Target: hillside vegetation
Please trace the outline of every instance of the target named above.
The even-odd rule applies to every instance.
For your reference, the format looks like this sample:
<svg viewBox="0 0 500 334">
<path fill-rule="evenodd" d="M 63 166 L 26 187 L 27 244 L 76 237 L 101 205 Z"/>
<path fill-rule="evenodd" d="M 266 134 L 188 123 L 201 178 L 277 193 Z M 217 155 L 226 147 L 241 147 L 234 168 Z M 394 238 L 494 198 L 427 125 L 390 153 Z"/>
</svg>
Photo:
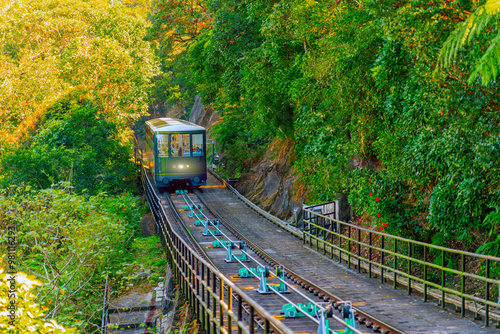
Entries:
<svg viewBox="0 0 500 334">
<path fill-rule="evenodd" d="M 69 332 L 92 333 L 100 331 L 104 287 L 107 272 L 114 291 L 128 289 L 137 270 L 133 257 L 141 235 L 140 220 L 145 211 L 144 202 L 140 200 L 133 156 L 130 124 L 147 113 L 152 78 L 159 73 L 153 45 L 145 39 L 150 24 L 147 20 L 148 1 L 68 0 L 1 0 L 0 8 L 0 263 L 0 277 L 7 284 L 1 284 L 0 313 L 9 314 L 13 302 L 16 316 L 11 322 L 5 315 L 0 321 L 0 332 L 5 333 L 46 332 L 61 333 L 70 328 Z M 14 274 L 16 284 L 6 280 Z M 6 296 L 9 289 L 18 293 Z M 152 252 L 161 262 L 161 256 Z"/>
<path fill-rule="evenodd" d="M 460 247 L 475 251 L 482 245 L 481 251 L 498 254 L 500 242 L 498 235 L 500 196 L 500 121 L 498 82 L 498 1 L 492 0 L 484 8 L 485 1 L 467 0 L 410 1 L 338 0 L 315 1 L 311 0 L 199 0 L 187 2 L 176 0 L 158 0 L 151 36 L 159 41 L 164 75 L 157 89 L 175 103 L 188 103 L 196 93 L 223 115 L 223 120 L 216 127 L 217 140 L 223 147 L 229 172 L 247 171 L 260 156 L 251 152 L 262 152 L 276 137 L 290 139 L 295 143 L 293 166 L 307 192 L 309 204 L 335 199 L 341 193 L 347 194 L 352 207 L 374 227 L 383 228 L 388 232 L 440 244 L 455 240 L 461 243 Z"/>
<path fill-rule="evenodd" d="M 124 287 L 135 270 L 130 250 L 141 248 L 139 220 L 143 210 L 139 199 L 130 137 L 134 123 L 147 114 L 151 96 L 157 105 L 189 107 L 196 93 L 224 117 L 212 129 L 224 154 L 227 175 L 249 171 L 273 142 L 292 145 L 291 167 L 300 178 L 295 191 L 306 194 L 308 204 L 336 199 L 341 194 L 347 196 L 360 221 L 393 234 L 498 255 L 500 251 L 500 122 L 498 85 L 500 38 L 498 27 L 500 0 L 383 0 L 154 0 L 151 14 L 149 0 L 0 0 L 0 236 L 0 279 L 8 277 L 4 268 L 16 267 L 20 284 L 17 305 L 34 305 L 33 325 L 89 333 L 99 330 L 102 293 L 107 271 L 115 284 Z M 26 322 L 6 323 L 0 322 L 1 332 L 14 333 L 25 331 Z M 13 238 L 9 231 L 15 231 L 15 250 L 8 246 Z M 11 283 L 0 285 L 2 293 L 13 287 Z M 18 320 L 26 317 L 18 306 Z M 3 298 L 0 313 L 8 305 Z"/>
</svg>

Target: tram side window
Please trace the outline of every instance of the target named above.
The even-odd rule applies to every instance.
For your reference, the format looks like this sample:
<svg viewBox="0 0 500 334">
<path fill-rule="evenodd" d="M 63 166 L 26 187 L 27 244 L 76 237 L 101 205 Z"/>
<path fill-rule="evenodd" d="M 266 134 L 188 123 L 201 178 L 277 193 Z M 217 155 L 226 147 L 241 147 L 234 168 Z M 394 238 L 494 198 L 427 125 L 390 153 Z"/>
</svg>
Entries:
<svg viewBox="0 0 500 334">
<path fill-rule="evenodd" d="M 190 155 L 190 135 L 188 134 L 172 134 L 170 138 L 170 150 L 172 157 L 189 157 Z"/>
<path fill-rule="evenodd" d="M 203 156 L 204 152 L 203 143 L 203 134 L 193 134 L 192 137 L 193 152 L 193 156 Z"/>
<path fill-rule="evenodd" d="M 172 157 L 178 157 L 180 153 L 179 144 L 179 135 L 177 134 L 171 134 L 170 137 L 170 152 Z"/>
<path fill-rule="evenodd" d="M 168 135 L 164 134 L 159 134 L 157 135 L 158 155 L 160 157 L 168 157 Z"/>
</svg>

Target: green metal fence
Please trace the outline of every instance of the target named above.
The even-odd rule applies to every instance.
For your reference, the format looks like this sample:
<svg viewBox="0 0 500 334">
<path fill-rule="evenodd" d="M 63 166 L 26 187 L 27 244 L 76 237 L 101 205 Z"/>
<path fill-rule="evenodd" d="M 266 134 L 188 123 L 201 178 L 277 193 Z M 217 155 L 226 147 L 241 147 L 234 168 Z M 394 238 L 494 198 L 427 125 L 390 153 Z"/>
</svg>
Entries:
<svg viewBox="0 0 500 334">
<path fill-rule="evenodd" d="M 383 283 L 391 280 L 394 288 L 405 287 L 410 295 L 414 291 L 421 292 L 425 301 L 430 297 L 436 298 L 443 309 L 448 305 L 454 305 L 463 317 L 467 310 L 474 313 L 477 321 L 484 315 L 484 322 L 487 327 L 492 320 L 500 320 L 499 308 L 500 276 L 500 258 L 467 252 L 411 240 L 368 229 L 333 219 L 306 209 L 303 221 L 303 242 L 316 250 L 337 258 L 339 262 L 345 262 L 348 266 L 367 273 L 369 277 L 376 277 Z"/>
</svg>

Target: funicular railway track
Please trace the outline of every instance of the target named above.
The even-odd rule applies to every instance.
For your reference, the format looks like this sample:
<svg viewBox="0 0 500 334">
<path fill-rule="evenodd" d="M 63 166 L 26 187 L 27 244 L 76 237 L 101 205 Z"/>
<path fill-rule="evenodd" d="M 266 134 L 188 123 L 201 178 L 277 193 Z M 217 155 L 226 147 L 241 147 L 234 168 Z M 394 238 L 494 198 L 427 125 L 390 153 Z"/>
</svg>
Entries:
<svg viewBox="0 0 500 334">
<path fill-rule="evenodd" d="M 273 274 L 276 268 L 284 268 L 274 261 L 263 251 L 257 248 L 253 244 L 248 247 L 244 246 L 247 240 L 226 222 L 217 226 L 208 224 L 202 225 L 201 220 L 214 222 L 221 217 L 214 215 L 213 210 L 204 206 L 199 193 L 193 194 L 179 192 L 171 195 L 172 199 L 184 220 L 192 219 L 189 226 L 191 233 L 198 243 L 205 246 L 205 251 L 217 267 L 225 276 L 230 278 L 239 288 L 252 291 L 251 297 L 274 315 L 283 319 L 282 310 L 284 305 L 292 303 L 296 305 L 300 302 L 307 305 L 330 306 L 334 300 L 341 305 L 339 299 L 331 299 L 326 296 L 319 296 L 310 291 L 312 283 L 296 274 L 289 275 L 286 270 L 280 269 L 283 275 L 294 278 L 295 283 L 287 282 L 285 277 L 278 278 L 279 273 Z M 318 326 L 316 312 L 312 314 L 305 314 L 305 317 L 290 319 L 286 319 L 285 323 L 295 332 L 306 333 L 317 332 Z M 339 316 L 335 316 L 337 322 L 329 320 L 330 328 L 334 330 L 344 330 L 349 328 Z M 267 268 L 269 276 L 261 272 L 261 276 L 241 278 L 240 274 L 246 275 L 254 269 L 259 268 Z M 202 208 L 201 213 L 198 209 L 191 210 L 194 206 Z M 362 332 L 372 332 L 367 328 L 363 328 Z M 286 295 L 279 293 L 286 288 Z M 357 332 L 354 328 L 350 328 L 353 332 Z M 280 282 L 285 284 L 280 286 Z"/>
<path fill-rule="evenodd" d="M 234 287 L 229 288 L 222 283 L 223 296 L 218 301 L 212 300 L 212 306 L 217 303 L 227 308 L 219 307 L 219 315 L 226 312 L 226 332 L 235 331 L 256 332 L 284 332 L 276 327 L 274 323 L 260 313 L 255 315 L 256 309 L 266 309 L 265 313 L 273 319 L 280 319 L 292 332 L 307 333 L 317 332 L 319 324 L 308 318 L 291 318 L 283 319 L 282 306 L 288 302 L 308 304 L 308 300 L 322 306 L 329 304 L 342 310 L 341 299 L 331 292 L 340 285 L 351 285 L 352 297 L 360 332 L 403 333 L 498 333 L 493 329 L 482 329 L 474 323 L 470 322 L 464 326 L 461 318 L 442 320 L 442 313 L 437 317 L 427 309 L 420 310 L 425 314 L 416 314 L 408 318 L 388 303 L 379 301 L 385 298 L 373 298 L 375 294 L 382 295 L 385 291 L 375 291 L 370 294 L 366 293 L 367 287 L 357 282 L 342 282 L 344 277 L 336 277 L 329 273 L 323 273 L 335 281 L 334 284 L 318 284 L 311 276 L 321 279 L 321 274 L 317 275 L 310 269 L 322 270 L 319 264 L 307 263 L 307 258 L 294 258 L 295 248 L 300 244 L 300 240 L 295 240 L 295 244 L 289 245 L 277 236 L 287 234 L 287 231 L 268 228 L 274 224 L 268 220 L 267 228 L 274 233 L 256 232 L 253 225 L 252 216 L 246 217 L 242 206 L 222 196 L 219 192 L 224 190 L 223 186 L 211 177 L 208 187 L 192 194 L 154 194 L 163 205 L 163 210 L 167 209 L 171 211 L 169 221 L 177 226 L 176 230 L 197 254 L 219 270 L 232 281 Z M 227 247 L 213 248 L 213 240 L 222 239 L 234 241 L 234 248 L 231 255 L 242 256 L 243 252 L 238 249 L 240 239 L 246 243 L 245 252 L 251 260 L 256 260 L 246 267 L 268 267 L 271 273 L 278 266 L 284 269 L 287 286 L 299 289 L 285 296 L 286 300 L 281 298 L 276 293 L 268 295 L 255 292 L 259 287 L 259 277 L 249 278 L 239 278 L 239 270 L 247 263 L 227 263 L 228 253 Z M 222 235 L 216 238 L 203 235 L 204 227 L 195 223 L 200 217 L 190 218 L 191 209 L 184 208 L 190 203 L 193 207 L 201 204 L 205 219 L 213 221 L 216 217 L 220 220 L 219 228 Z M 200 322 L 205 323 L 205 327 L 220 330 L 223 322 L 219 323 L 202 311 Z M 284 254 L 276 254 L 276 248 L 269 247 L 269 237 L 272 233 Z M 343 330 L 347 326 L 330 318 L 330 330 Z M 254 306 L 235 292 L 237 288 L 248 293 L 250 298 L 259 306 Z M 379 304 L 368 312 L 357 306 L 368 303 Z M 410 304 L 403 303 L 399 309 L 408 309 L 406 314 L 413 311 Z M 196 308 L 201 308 L 193 293 L 191 300 Z M 223 281 L 218 277 L 210 283 L 218 285 Z M 274 277 L 267 282 L 278 285 L 279 280 Z M 197 292 L 200 288 L 200 282 L 192 285 Z M 381 315 L 390 321 L 385 322 L 377 318 Z M 237 311 L 231 311 L 231 307 L 238 304 Z M 301 260 L 303 268 L 296 269 Z M 243 329 L 242 323 L 246 323 L 247 330 Z M 418 322 L 426 318 L 434 320 Z M 214 230 L 213 225 L 208 228 Z M 233 320 L 240 319 L 239 323 Z M 335 312 L 337 318 L 340 314 Z M 232 323 L 227 320 L 233 319 Z"/>
<path fill-rule="evenodd" d="M 348 254 L 345 254 L 346 266 L 338 265 L 338 262 L 305 246 L 307 236 L 299 236 L 303 232 L 286 225 L 261 210 L 233 190 L 220 179 L 208 178 L 213 186 L 201 190 L 205 201 L 217 211 L 217 213 L 249 240 L 253 240 L 262 249 L 272 253 L 275 262 L 285 263 L 289 273 L 296 272 L 313 284 L 304 284 L 315 294 L 335 300 L 335 294 L 341 298 L 352 300 L 361 323 L 368 323 L 368 327 L 380 331 L 417 333 L 499 333 L 499 326 L 485 327 L 467 318 L 459 317 L 460 309 L 455 307 L 455 314 L 445 311 L 441 301 L 437 300 L 439 308 L 426 301 L 426 297 L 416 293 L 409 295 L 410 289 L 396 289 L 386 284 L 380 284 L 377 280 L 369 279 L 359 273 L 361 268 L 358 260 L 356 271 L 347 268 Z M 224 184 L 224 187 L 213 187 L 214 184 Z M 382 327 L 383 323 L 390 324 L 389 328 Z M 376 315 L 375 319 L 370 319 L 371 315 Z M 378 320 L 383 320 L 381 327 Z"/>
<path fill-rule="evenodd" d="M 314 333 L 318 331 L 319 322 L 326 324 L 325 333 L 330 329 L 330 333 L 337 333 L 337 331 L 348 333 L 369 333 L 374 332 L 366 328 L 356 329 L 355 325 L 346 324 L 338 315 L 333 314 L 333 309 L 328 309 L 324 315 L 330 316 L 328 324 L 317 320 L 322 318 L 318 308 L 314 309 L 313 304 L 320 306 L 328 306 L 325 300 L 320 297 L 309 296 L 307 281 L 301 280 L 297 286 L 287 281 L 286 290 L 290 290 L 284 298 L 278 293 L 279 279 L 269 271 L 268 258 L 260 259 L 264 254 L 247 249 L 241 253 L 236 245 L 230 246 L 223 241 L 231 240 L 236 243 L 238 239 L 231 231 L 221 224 L 217 229 L 214 225 L 204 226 L 195 224 L 196 220 L 191 217 L 196 210 L 186 209 L 191 203 L 191 207 L 201 204 L 199 197 L 187 193 L 175 194 L 158 194 L 145 175 L 145 187 L 149 187 L 148 197 L 152 203 L 156 199 L 161 205 L 152 204 L 152 211 L 162 211 L 169 222 L 164 222 L 158 213 L 153 213 L 160 225 L 171 224 L 167 229 L 171 228 L 182 236 L 183 241 L 187 241 L 195 249 L 199 256 L 205 259 L 233 281 L 234 285 L 243 290 L 250 290 L 250 297 L 269 312 L 269 316 L 273 319 L 285 317 L 281 314 L 282 306 L 291 302 L 295 305 L 302 302 L 308 305 L 312 310 L 311 314 L 303 312 L 304 316 L 286 320 L 286 324 L 294 333 Z M 257 292 L 260 283 L 258 277 L 240 278 L 238 270 L 246 267 L 247 269 L 261 267 L 268 271 L 260 277 L 267 280 L 267 274 L 274 277 L 275 285 L 270 284 L 273 279 L 269 279 L 266 292 L 262 295 Z M 249 332 L 258 331 L 269 333 L 271 329 L 268 319 L 256 318 L 254 322 L 255 328 L 250 326 Z M 255 312 L 255 308 L 244 300 L 238 313 L 242 320 L 250 321 L 250 313 Z M 239 299 L 234 295 L 228 301 L 228 290 L 224 288 L 225 304 L 230 305 Z M 213 222 L 216 217 L 210 212 L 203 210 L 203 217 Z M 217 278 L 211 278 L 216 287 L 221 284 L 221 280 Z M 238 260 L 245 254 L 248 259 L 249 263 Z M 350 315 L 346 304 L 343 311 L 346 316 Z M 203 235 L 203 230 L 210 230 L 209 235 Z M 238 329 L 233 325 L 229 325 L 233 332 Z M 233 255 L 228 255 L 229 250 L 234 251 Z M 193 288 L 199 289 L 199 285 L 195 284 Z M 219 327 L 213 324 L 207 328 Z M 213 247 L 214 243 L 218 243 L 219 247 Z M 232 261 L 228 262 L 228 256 L 232 257 Z M 159 233 L 163 233 L 161 225 Z M 221 308 L 219 314 L 224 312 Z M 336 321 L 332 321 L 332 315 Z M 239 251 L 240 255 L 236 255 Z"/>
<path fill-rule="evenodd" d="M 337 296 L 329 292 L 293 271 L 286 267 L 285 272 L 285 276 L 293 284 L 302 289 L 311 298 L 317 298 L 321 304 L 325 302 L 340 311 L 343 307 L 343 300 Z M 211 212 L 216 212 L 218 219 L 223 221 L 224 227 L 231 231 L 239 240 L 244 240 L 250 250 L 254 252 L 267 265 L 273 267 L 284 266 L 280 262 L 258 245 L 248 238 L 227 220 L 217 213 L 218 212 L 203 195 L 204 194 L 196 189 L 195 193 L 199 199 Z M 364 332 L 397 333 L 403 333 L 405 332 L 392 326 L 384 322 L 372 315 L 357 308 L 352 305 L 357 323 L 364 327 Z"/>
</svg>

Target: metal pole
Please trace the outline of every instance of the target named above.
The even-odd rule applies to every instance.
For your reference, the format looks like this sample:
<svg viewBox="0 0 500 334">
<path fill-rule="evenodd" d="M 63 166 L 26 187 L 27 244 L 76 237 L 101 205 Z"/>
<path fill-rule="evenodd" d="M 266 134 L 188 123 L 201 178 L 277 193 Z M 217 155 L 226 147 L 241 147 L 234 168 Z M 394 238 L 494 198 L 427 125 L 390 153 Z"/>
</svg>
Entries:
<svg viewBox="0 0 500 334">
<path fill-rule="evenodd" d="M 108 279 L 109 275 L 109 271 L 108 270 L 106 277 L 105 287 L 103 303 L 103 312 L 101 328 L 101 334 L 105 334 L 107 331 L 107 305 L 106 307 L 107 299 Z"/>
<path fill-rule="evenodd" d="M 489 304 L 486 304 L 485 307 L 485 327 L 488 327 L 489 325 Z M 486 259 L 486 278 L 489 279 L 490 277 L 490 260 L 488 259 Z M 489 300 L 489 294 L 490 284 L 487 280 L 486 284 L 485 299 L 487 303 Z"/>
</svg>

